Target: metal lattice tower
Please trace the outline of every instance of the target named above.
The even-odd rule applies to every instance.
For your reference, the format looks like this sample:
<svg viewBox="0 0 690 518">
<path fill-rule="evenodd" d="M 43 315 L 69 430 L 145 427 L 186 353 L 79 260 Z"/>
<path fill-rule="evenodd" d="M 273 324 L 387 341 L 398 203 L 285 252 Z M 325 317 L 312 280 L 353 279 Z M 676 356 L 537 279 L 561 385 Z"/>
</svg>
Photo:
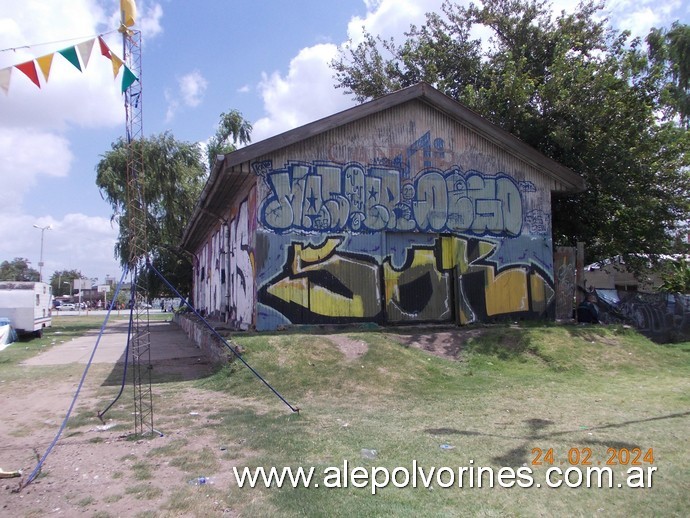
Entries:
<svg viewBox="0 0 690 518">
<path fill-rule="evenodd" d="M 126 186 L 127 192 L 126 223 L 129 247 L 128 267 L 132 275 L 132 319 L 130 339 L 131 360 L 134 397 L 135 434 L 142 435 L 153 433 L 153 407 L 151 381 L 151 345 L 149 325 L 149 315 L 146 303 L 148 296 L 148 282 L 147 269 L 148 245 L 146 228 L 147 216 L 147 208 L 144 193 L 144 181 L 142 95 L 141 32 L 125 28 L 123 32 L 123 60 L 125 64 L 138 79 L 124 92 L 125 98 L 127 153 L 127 169 Z"/>
</svg>

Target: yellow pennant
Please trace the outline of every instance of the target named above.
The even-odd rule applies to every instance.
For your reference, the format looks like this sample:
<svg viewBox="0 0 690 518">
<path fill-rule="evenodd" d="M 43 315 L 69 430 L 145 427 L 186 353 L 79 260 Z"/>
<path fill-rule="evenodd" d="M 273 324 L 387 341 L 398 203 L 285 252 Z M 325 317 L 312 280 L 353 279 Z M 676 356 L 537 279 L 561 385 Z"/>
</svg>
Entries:
<svg viewBox="0 0 690 518">
<path fill-rule="evenodd" d="M 46 83 L 48 82 L 50 72 L 54 55 L 54 53 L 35 58 L 44 76 Z"/>
<path fill-rule="evenodd" d="M 123 65 L 123 61 L 113 53 L 111 51 L 111 58 L 113 70 L 114 77 L 118 77 L 117 76 L 122 65 Z"/>
</svg>

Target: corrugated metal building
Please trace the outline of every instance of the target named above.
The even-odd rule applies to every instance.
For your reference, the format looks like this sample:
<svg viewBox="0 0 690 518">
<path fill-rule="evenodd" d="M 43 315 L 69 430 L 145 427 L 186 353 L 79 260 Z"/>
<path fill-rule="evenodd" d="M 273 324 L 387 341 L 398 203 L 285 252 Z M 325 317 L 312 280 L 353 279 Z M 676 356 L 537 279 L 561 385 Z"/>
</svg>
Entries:
<svg viewBox="0 0 690 518">
<path fill-rule="evenodd" d="M 419 322 L 467 323 L 508 318 L 553 317 L 554 283 L 551 214 L 551 194 L 584 189 L 582 178 L 426 84 L 418 84 L 236 151 L 217 161 L 183 239 L 183 247 L 195 254 L 193 299 L 197 309 L 242 329 L 269 330 L 297 324 L 368 322 L 391 324 Z"/>
</svg>

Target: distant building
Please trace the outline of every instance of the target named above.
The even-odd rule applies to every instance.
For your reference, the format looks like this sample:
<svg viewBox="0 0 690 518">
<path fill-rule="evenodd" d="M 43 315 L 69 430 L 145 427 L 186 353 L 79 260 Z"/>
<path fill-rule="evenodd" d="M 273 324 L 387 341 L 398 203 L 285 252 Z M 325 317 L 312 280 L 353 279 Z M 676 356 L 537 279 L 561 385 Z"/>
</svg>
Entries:
<svg viewBox="0 0 690 518">
<path fill-rule="evenodd" d="M 195 255 L 193 299 L 197 309 L 242 329 L 269 330 L 297 324 L 372 322 L 383 324 L 426 322 L 465 324 L 507 318 L 553 317 L 554 281 L 551 223 L 551 194 L 583 190 L 583 179 L 428 85 L 418 84 L 235 151 L 216 162 L 183 238 L 183 247 Z"/>
<path fill-rule="evenodd" d="M 656 264 L 648 260 L 646 267 L 636 273 L 628 269 L 624 259 L 620 255 L 597 263 L 590 264 L 584 268 L 585 288 L 590 289 L 624 291 L 636 291 L 655 294 L 662 283 L 662 271 L 663 265 L 673 261 L 682 260 L 689 261 L 690 257 L 682 254 L 660 255 L 656 257 Z M 648 256 L 640 254 L 639 258 L 647 260 Z"/>
</svg>

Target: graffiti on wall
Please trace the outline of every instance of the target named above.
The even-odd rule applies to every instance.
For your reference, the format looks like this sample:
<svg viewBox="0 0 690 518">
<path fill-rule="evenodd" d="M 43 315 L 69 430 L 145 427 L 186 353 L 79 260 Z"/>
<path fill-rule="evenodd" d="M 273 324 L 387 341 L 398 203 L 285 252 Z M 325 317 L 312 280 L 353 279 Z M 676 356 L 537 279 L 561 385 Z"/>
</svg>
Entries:
<svg viewBox="0 0 690 518">
<path fill-rule="evenodd" d="M 439 260 L 443 253 L 441 240 L 436 239 L 429 244 L 421 243 L 413 233 L 391 233 L 386 236 L 386 254 L 383 259 L 384 299 L 387 322 L 394 323 L 419 320 L 424 321 L 447 322 L 453 320 L 452 295 L 452 285 L 450 272 L 443 266 Z"/>
<path fill-rule="evenodd" d="M 229 252 L 230 259 L 229 278 L 229 299 L 228 304 L 229 318 L 237 327 L 246 328 L 252 324 L 255 304 L 254 274 L 255 276 L 254 259 L 252 245 L 252 237 L 255 230 L 255 225 L 250 217 L 251 205 L 255 205 L 255 195 L 252 190 L 252 195 L 241 203 L 235 216 L 230 223 Z"/>
<path fill-rule="evenodd" d="M 497 248 L 497 243 L 476 238 L 463 238 L 452 236 L 435 236 L 430 244 L 424 243 L 427 239 L 406 235 L 390 234 L 387 252 L 380 261 L 374 256 L 345 250 L 345 236 L 328 236 L 320 245 L 305 244 L 297 240 L 290 242 L 280 273 L 265 283 L 258 292 L 259 304 L 270 309 L 274 319 L 280 314 L 281 323 L 342 323 L 358 321 L 397 323 L 409 321 L 469 323 L 507 316 L 524 317 L 546 316 L 552 309 L 554 293 L 547 274 L 535 267 L 515 266 L 500 269 L 492 257 Z M 401 263 L 397 258 L 404 247 L 404 258 Z M 458 299 L 455 312 L 452 301 Z M 263 322 L 264 327 L 272 327 L 271 323 Z"/>
<path fill-rule="evenodd" d="M 380 321 L 381 304 L 378 292 L 380 273 L 378 266 L 370 257 L 338 250 L 342 238 L 334 237 L 326 239 L 322 245 L 315 247 L 296 242 L 290 245 L 281 273 L 264 286 L 259 292 L 258 296 L 261 303 L 273 308 L 286 317 L 289 322 L 311 323 L 348 322 L 355 320 Z"/>
<path fill-rule="evenodd" d="M 557 247 L 554 254 L 554 272 L 556 295 L 555 318 L 561 320 L 567 320 L 573 318 L 573 313 L 576 290 L 576 251 L 575 247 Z"/>
<path fill-rule="evenodd" d="M 602 323 L 623 323 L 632 325 L 641 333 L 653 340 L 662 343 L 684 341 L 690 339 L 690 296 L 678 294 L 630 292 L 598 289 L 596 292 Z"/>
<path fill-rule="evenodd" d="M 515 178 L 503 172 L 486 174 L 481 167 L 495 163 L 495 157 L 471 153 L 472 168 L 464 169 L 459 164 L 464 158 L 446 147 L 444 141 L 428 132 L 407 147 L 388 143 L 367 148 L 344 140 L 333 144 L 321 161 L 288 161 L 275 168 L 271 159 L 253 162 L 251 166 L 258 179 L 260 197 L 255 215 L 259 228 L 255 235 L 256 324 L 258 329 L 274 329 L 281 325 L 360 322 L 398 323 L 411 322 L 479 322 L 508 317 L 531 318 L 554 314 L 553 266 L 549 194 L 527 178 Z"/>
<path fill-rule="evenodd" d="M 462 324 L 491 321 L 497 318 L 541 318 L 552 315 L 554 292 L 549 273 L 531 261 L 519 263 L 503 264 L 498 258 L 500 246 L 498 242 L 474 238 L 468 239 L 452 236 L 442 238 L 444 242 L 443 266 L 447 269 L 453 269 L 457 288 L 456 293 L 457 301 L 458 321 Z"/>
<path fill-rule="evenodd" d="M 359 163 L 340 164 L 315 162 L 310 164 L 292 163 L 283 169 L 273 170 L 261 167 L 269 193 L 259 210 L 259 216 L 263 225 L 274 232 L 305 231 L 331 232 L 348 231 L 362 232 L 395 231 L 453 232 L 477 235 L 515 236 L 520 234 L 523 226 L 523 207 L 520 186 L 506 174 L 486 175 L 478 171 L 463 172 L 457 165 L 445 171 L 430 168 L 420 173 L 413 179 L 404 179 L 401 170 L 377 165 L 366 167 Z"/>
</svg>

